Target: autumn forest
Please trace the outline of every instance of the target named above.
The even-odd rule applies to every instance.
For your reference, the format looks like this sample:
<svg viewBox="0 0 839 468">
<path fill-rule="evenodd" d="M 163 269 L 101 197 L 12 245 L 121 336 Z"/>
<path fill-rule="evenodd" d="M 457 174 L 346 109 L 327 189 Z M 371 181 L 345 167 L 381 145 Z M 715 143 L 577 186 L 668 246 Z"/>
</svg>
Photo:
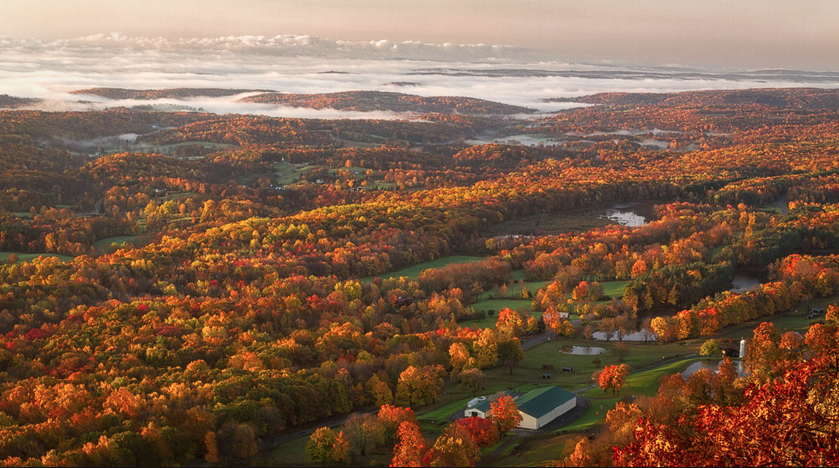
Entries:
<svg viewBox="0 0 839 468">
<path fill-rule="evenodd" d="M 79 99 L 130 99 L 138 105 L 83 111 L 35 110 L 30 99 L 0 95 L 0 452 L 4 466 L 839 466 L 839 90 L 812 88 L 774 88 L 666 93 L 606 93 L 549 100 L 571 108 L 549 112 L 475 98 L 412 95 L 406 84 L 397 90 L 298 94 L 259 89 L 181 88 L 147 90 L 112 88 L 77 89 Z M 290 118 L 155 105 L 158 99 L 237 96 L 251 105 L 396 113 L 398 118 Z M 550 385 L 561 388 L 573 402 L 561 415 L 530 430 L 524 418 Z"/>
</svg>

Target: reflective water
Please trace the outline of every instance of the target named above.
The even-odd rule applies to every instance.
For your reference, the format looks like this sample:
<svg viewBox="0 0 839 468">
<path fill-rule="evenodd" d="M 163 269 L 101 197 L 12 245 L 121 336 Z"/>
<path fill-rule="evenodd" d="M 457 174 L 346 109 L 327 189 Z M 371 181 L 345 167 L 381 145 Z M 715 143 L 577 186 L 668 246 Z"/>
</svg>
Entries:
<svg viewBox="0 0 839 468">
<path fill-rule="evenodd" d="M 578 355 L 595 355 L 605 353 L 606 349 L 601 347 L 585 346 L 564 346 L 560 348 L 560 352 L 565 354 Z"/>
<path fill-rule="evenodd" d="M 718 367 L 722 360 L 703 360 L 692 363 L 681 374 L 684 379 L 687 379 L 697 372 L 701 369 L 707 369 L 713 372 L 718 372 Z M 742 361 L 736 360 L 738 361 L 734 361 L 735 369 L 741 377 L 748 375 Z"/>
<path fill-rule="evenodd" d="M 559 145 L 563 142 L 556 140 L 553 136 L 536 134 L 520 134 L 516 135 L 513 135 L 491 139 L 489 138 L 484 138 L 469 140 L 465 140 L 464 143 L 475 145 L 496 143 L 512 145 L 520 145 L 524 146 L 539 145 L 552 146 Z"/>
<path fill-rule="evenodd" d="M 759 287 L 761 283 L 760 279 L 756 276 L 748 273 L 738 272 L 734 274 L 732 281 L 733 286 L 731 289 L 732 292 L 742 293 Z"/>
<path fill-rule="evenodd" d="M 607 218 L 622 225 L 630 227 L 638 227 L 646 225 L 646 218 L 636 213 L 632 208 L 634 205 L 630 203 L 620 203 L 614 205 L 606 210 L 605 215 Z"/>
<path fill-rule="evenodd" d="M 646 138 L 636 141 L 640 144 L 644 146 L 651 146 L 663 150 L 668 148 L 670 144 L 666 141 L 652 139 L 648 138 Z"/>
<path fill-rule="evenodd" d="M 640 330 L 624 335 L 623 337 L 623 341 L 643 342 L 648 341 L 652 342 L 658 340 L 654 333 L 641 331 Z M 596 340 L 602 341 L 606 341 L 606 333 L 598 331 L 593 333 L 592 337 Z M 617 335 L 613 333 L 610 341 L 618 342 Z"/>
</svg>

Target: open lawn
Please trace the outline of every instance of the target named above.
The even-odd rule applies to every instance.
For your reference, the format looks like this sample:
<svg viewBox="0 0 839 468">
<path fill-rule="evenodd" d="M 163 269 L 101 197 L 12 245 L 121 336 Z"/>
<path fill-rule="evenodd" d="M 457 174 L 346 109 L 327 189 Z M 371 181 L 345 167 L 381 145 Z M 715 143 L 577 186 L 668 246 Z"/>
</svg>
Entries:
<svg viewBox="0 0 839 468">
<path fill-rule="evenodd" d="M 344 139 L 340 139 L 342 147 L 349 148 L 378 148 L 384 145 L 380 143 L 373 143 L 356 141 Z"/>
<path fill-rule="evenodd" d="M 150 147 L 132 147 L 131 151 L 139 153 L 153 153 L 169 155 L 173 154 L 178 148 L 190 146 L 198 146 L 215 150 L 219 150 L 227 148 L 235 147 L 235 145 L 222 143 L 195 141 L 186 142 Z M 124 150 L 118 150 L 115 152 L 120 152 Z"/>
<path fill-rule="evenodd" d="M 716 247 L 710 252 L 710 258 L 712 259 L 722 252 L 723 249 L 729 245 L 724 244 Z"/>
<path fill-rule="evenodd" d="M 16 253 L 18 256 L 20 261 L 29 261 L 36 258 L 43 256 L 44 257 L 55 257 L 64 262 L 73 260 L 73 257 L 64 255 L 49 253 Z M 0 252 L 0 261 L 6 261 L 12 252 Z"/>
<path fill-rule="evenodd" d="M 621 363 L 613 350 L 616 342 L 590 341 L 560 337 L 539 345 L 526 351 L 524 359 L 510 376 L 507 368 L 498 368 L 485 371 L 490 383 L 518 386 L 524 384 L 547 385 L 556 385 L 572 391 L 586 387 L 593 384 L 591 377 L 593 373 L 607 365 Z M 636 369 L 659 363 L 665 358 L 695 353 L 697 347 L 676 343 L 663 345 L 626 342 L 629 352 L 625 359 L 625 363 Z M 605 348 L 607 352 L 597 355 L 572 355 L 561 352 L 562 346 L 595 346 Z M 560 367 L 573 367 L 573 373 L 560 373 Z M 542 373 L 551 373 L 551 380 L 541 380 Z M 555 370 L 547 371 L 542 369 L 542 365 L 553 365 Z M 595 358 L 601 361 L 599 365 L 594 363 Z"/>
<path fill-rule="evenodd" d="M 507 308 L 518 310 L 527 311 L 531 309 L 532 299 L 507 299 L 490 299 L 481 301 L 474 304 L 472 306 L 475 310 L 486 311 L 492 310 L 496 312 L 502 309 Z"/>
<path fill-rule="evenodd" d="M 514 443 L 505 448 L 500 457 L 492 461 L 488 466 L 542 467 L 547 466 L 552 466 L 555 461 L 561 459 L 570 454 L 580 436 L 579 434 L 546 434 L 518 438 Z M 519 448 L 514 448 L 516 444 Z"/>
<path fill-rule="evenodd" d="M 284 185 L 290 184 L 299 181 L 302 174 L 310 171 L 319 166 L 307 166 L 296 168 L 289 164 L 285 164 L 284 166 L 288 166 L 281 170 L 277 170 L 277 174 L 279 175 L 278 183 Z M 279 165 L 274 164 L 275 170 Z"/>
<path fill-rule="evenodd" d="M 516 270 L 511 273 L 510 278 L 513 281 L 508 284 L 507 297 L 521 297 L 521 291 L 525 286 L 532 295 L 535 296 L 537 292 L 551 284 L 552 280 L 540 281 L 524 281 L 524 270 Z M 619 299 L 623 296 L 624 291 L 629 282 L 625 280 L 619 281 L 608 281 L 600 282 L 604 290 L 604 294 L 612 298 Z M 488 299 L 496 295 L 500 295 L 499 287 L 481 294 L 480 299 Z"/>
<path fill-rule="evenodd" d="M 538 291 L 551 283 L 551 281 L 526 281 L 522 279 L 510 278 L 514 281 L 507 284 L 507 289 L 506 298 L 523 298 L 522 291 L 525 287 L 530 293 L 531 297 L 535 295 Z M 496 287 L 488 291 L 486 291 L 479 296 L 480 299 L 488 299 L 501 296 L 500 288 Z"/>
<path fill-rule="evenodd" d="M 462 411 L 473 397 L 470 396 L 435 408 L 430 410 L 419 413 L 417 417 L 418 421 L 425 421 L 429 422 L 434 421 L 438 423 L 445 420 L 455 413 Z"/>
<path fill-rule="evenodd" d="M 705 360 L 706 358 L 697 357 L 693 359 L 687 359 L 666 364 L 665 365 L 638 372 L 627 377 L 625 385 L 621 390 L 618 396 L 633 395 L 638 395 L 653 396 L 657 393 L 659 386 L 659 379 L 663 376 L 682 372 L 691 364 L 697 361 Z M 599 388 L 587 390 L 583 395 L 590 398 L 603 398 L 611 396 L 611 392 L 605 392 Z"/>
<path fill-rule="evenodd" d="M 614 408 L 617 402 L 621 400 L 620 396 L 611 398 L 598 398 L 589 400 L 589 409 L 582 417 L 566 426 L 559 428 L 555 432 L 566 430 L 570 432 L 580 432 L 589 430 L 603 421 L 608 411 Z"/>
<path fill-rule="evenodd" d="M 180 192 L 178 193 L 170 193 L 166 195 L 159 197 L 155 198 L 155 201 L 160 204 L 161 203 L 172 200 L 176 201 L 179 200 L 192 197 L 195 197 L 199 194 L 195 192 Z"/>
<path fill-rule="evenodd" d="M 127 244 L 133 244 L 133 241 L 139 236 L 116 236 L 112 237 L 101 239 L 93 243 L 94 250 L 99 253 L 107 252 L 112 244 L 116 244 L 120 246 Z"/>
<path fill-rule="evenodd" d="M 265 466 L 292 466 L 313 465 L 318 463 L 310 460 L 306 452 L 306 446 L 310 437 L 301 437 L 279 445 L 268 453 L 264 458 L 267 462 Z"/>
<path fill-rule="evenodd" d="M 460 263 L 474 263 L 485 259 L 485 257 L 481 257 L 454 255 L 452 256 L 443 257 L 433 260 L 417 264 L 395 272 L 370 277 L 362 278 L 362 281 L 369 282 L 378 277 L 383 279 L 392 278 L 407 277 L 414 280 L 418 279 L 421 272 L 427 269 L 436 268 L 440 268 L 451 264 Z"/>
<path fill-rule="evenodd" d="M 529 312 L 538 319 L 542 314 L 542 312 L 531 312 L 531 299 L 490 299 L 481 301 L 472 305 L 475 310 L 486 312 L 493 311 L 493 315 L 488 315 L 484 318 L 479 320 L 468 320 L 460 323 L 461 326 L 467 326 L 471 328 L 494 328 L 497 321 L 498 312 L 504 308 L 508 308 L 519 311 Z"/>
<path fill-rule="evenodd" d="M 621 281 L 613 281 L 599 282 L 603 286 L 604 294 L 610 297 L 617 299 L 622 298 L 626 287 L 630 282 L 626 280 Z"/>
</svg>

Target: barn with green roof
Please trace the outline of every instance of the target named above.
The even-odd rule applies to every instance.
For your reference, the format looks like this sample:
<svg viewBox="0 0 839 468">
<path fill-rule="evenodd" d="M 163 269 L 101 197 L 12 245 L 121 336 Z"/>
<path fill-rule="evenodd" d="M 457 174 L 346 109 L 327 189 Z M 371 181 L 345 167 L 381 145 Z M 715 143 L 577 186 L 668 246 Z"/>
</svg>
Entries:
<svg viewBox="0 0 839 468">
<path fill-rule="evenodd" d="M 534 430 L 539 429 L 576 407 L 577 395 L 559 387 L 553 386 L 539 388 L 524 394 L 513 394 L 505 392 L 513 396 L 522 417 L 519 427 Z M 465 411 L 465 416 L 474 416 L 487 417 L 490 412 L 490 398 L 474 399 Z"/>
</svg>

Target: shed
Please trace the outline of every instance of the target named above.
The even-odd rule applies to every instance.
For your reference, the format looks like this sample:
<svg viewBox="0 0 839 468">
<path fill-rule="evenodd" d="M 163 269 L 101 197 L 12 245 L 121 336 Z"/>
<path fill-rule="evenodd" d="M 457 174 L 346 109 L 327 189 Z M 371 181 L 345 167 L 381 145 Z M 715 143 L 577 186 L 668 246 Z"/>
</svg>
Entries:
<svg viewBox="0 0 839 468">
<path fill-rule="evenodd" d="M 537 430 L 576 407 L 577 401 L 577 395 L 573 393 L 556 386 L 548 386 L 533 390 L 525 394 L 517 394 L 513 392 L 504 392 L 514 398 L 523 420 L 518 427 Z M 466 409 L 464 413 L 466 417 L 474 416 L 487 418 L 491 410 L 490 399 L 485 399 L 479 403 Z"/>
<path fill-rule="evenodd" d="M 554 385 L 533 390 L 516 399 L 516 402 L 523 419 L 519 426 L 528 429 L 539 429 L 576 407 L 577 395 Z"/>
</svg>

